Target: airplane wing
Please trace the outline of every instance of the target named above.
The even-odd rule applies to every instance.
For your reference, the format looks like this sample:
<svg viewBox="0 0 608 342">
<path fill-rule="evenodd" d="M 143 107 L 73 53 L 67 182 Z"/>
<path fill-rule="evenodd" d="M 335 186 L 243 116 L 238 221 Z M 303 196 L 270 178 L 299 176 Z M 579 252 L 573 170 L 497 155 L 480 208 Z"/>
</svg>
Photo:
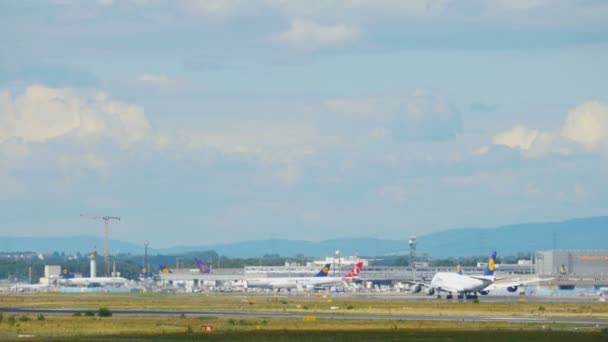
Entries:
<svg viewBox="0 0 608 342">
<path fill-rule="evenodd" d="M 547 278 L 543 279 L 537 278 L 533 278 L 535 279 L 531 279 L 522 281 L 510 281 L 506 282 L 498 281 L 491 284 L 487 287 L 483 289 L 486 290 L 490 290 L 507 289 L 511 291 L 511 289 L 517 289 L 517 287 L 522 286 L 533 283 L 543 282 L 552 280 L 554 278 Z"/>
<path fill-rule="evenodd" d="M 398 284 L 399 288 L 404 289 L 402 290 L 410 291 L 414 293 L 417 293 L 421 291 L 425 288 L 430 288 L 432 287 L 430 283 L 417 282 L 411 281 L 400 281 Z"/>
</svg>

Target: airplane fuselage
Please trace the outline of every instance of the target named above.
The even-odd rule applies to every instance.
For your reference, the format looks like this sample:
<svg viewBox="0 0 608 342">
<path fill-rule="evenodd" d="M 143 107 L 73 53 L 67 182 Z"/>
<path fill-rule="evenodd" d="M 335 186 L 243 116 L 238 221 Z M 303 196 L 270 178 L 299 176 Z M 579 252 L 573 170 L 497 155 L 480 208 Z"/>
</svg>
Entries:
<svg viewBox="0 0 608 342">
<path fill-rule="evenodd" d="M 93 278 L 75 278 L 63 279 L 59 280 L 59 284 L 64 285 L 70 285 L 74 286 L 83 285 L 91 285 L 95 284 L 100 285 L 122 285 L 126 283 L 127 279 L 120 277 L 97 277 Z"/>
<path fill-rule="evenodd" d="M 435 274 L 431 281 L 431 285 L 435 290 L 440 291 L 459 294 L 466 293 L 473 293 L 484 290 L 488 286 L 493 283 L 493 279 L 489 277 L 473 277 L 456 273 L 440 272 Z"/>
<path fill-rule="evenodd" d="M 275 278 L 266 278 L 246 279 L 247 287 L 275 288 L 273 289 L 288 288 L 286 289 L 295 288 L 320 287 L 341 284 L 343 280 L 341 277 L 279 277 Z"/>
</svg>

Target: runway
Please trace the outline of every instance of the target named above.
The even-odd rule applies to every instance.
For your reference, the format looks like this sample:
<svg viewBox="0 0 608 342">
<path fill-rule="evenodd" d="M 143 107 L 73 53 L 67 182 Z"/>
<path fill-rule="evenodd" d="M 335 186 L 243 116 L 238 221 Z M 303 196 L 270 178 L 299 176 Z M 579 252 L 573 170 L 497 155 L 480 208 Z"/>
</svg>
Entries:
<svg viewBox="0 0 608 342">
<path fill-rule="evenodd" d="M 536 295 L 518 296 L 520 295 L 488 295 L 478 297 L 479 301 L 485 303 L 516 303 L 522 301 L 530 303 L 599 303 L 601 298 L 597 296 L 558 296 Z M 463 300 L 459 300 L 455 298 L 451 300 L 447 300 L 444 294 L 440 299 L 434 295 L 430 296 L 418 294 L 402 294 L 404 293 L 384 294 L 343 293 L 338 295 L 333 295 L 337 298 L 351 298 L 377 300 L 385 300 L 409 302 L 463 302 Z M 465 302 L 470 302 L 473 300 L 469 299 Z"/>
<path fill-rule="evenodd" d="M 608 326 L 608 319 L 602 318 L 556 317 L 530 317 L 498 316 L 466 316 L 462 315 L 458 316 L 453 315 L 439 316 L 411 315 L 365 314 L 328 314 L 322 313 L 318 314 L 312 313 L 305 314 L 270 312 L 221 311 L 185 311 L 163 310 L 145 310 L 117 309 L 112 311 L 113 315 L 124 316 L 178 316 L 183 315 L 194 316 L 233 317 L 264 318 L 283 318 L 302 319 L 306 316 L 314 316 L 318 319 L 359 320 L 390 320 L 413 321 L 447 321 L 470 322 L 500 322 L 521 323 L 572 324 L 602 326 Z M 34 314 L 41 313 L 47 315 L 57 314 L 58 315 L 70 315 L 76 313 L 82 313 L 91 309 L 68 308 L 52 309 L 8 308 L 0 308 L 0 312 L 16 314 Z"/>
</svg>

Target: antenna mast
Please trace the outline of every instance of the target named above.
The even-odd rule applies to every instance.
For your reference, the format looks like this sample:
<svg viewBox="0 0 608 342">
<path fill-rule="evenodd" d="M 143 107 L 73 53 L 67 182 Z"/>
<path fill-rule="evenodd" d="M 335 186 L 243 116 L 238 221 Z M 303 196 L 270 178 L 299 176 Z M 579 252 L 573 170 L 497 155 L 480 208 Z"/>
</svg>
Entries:
<svg viewBox="0 0 608 342">
<path fill-rule="evenodd" d="M 110 268 L 109 261 L 109 220 L 115 220 L 120 221 L 120 217 L 108 216 L 90 215 L 86 215 L 83 214 L 79 215 L 83 218 L 86 218 L 98 220 L 104 220 L 104 272 L 105 272 L 104 276 L 107 277 L 109 276 L 109 266 Z"/>
</svg>

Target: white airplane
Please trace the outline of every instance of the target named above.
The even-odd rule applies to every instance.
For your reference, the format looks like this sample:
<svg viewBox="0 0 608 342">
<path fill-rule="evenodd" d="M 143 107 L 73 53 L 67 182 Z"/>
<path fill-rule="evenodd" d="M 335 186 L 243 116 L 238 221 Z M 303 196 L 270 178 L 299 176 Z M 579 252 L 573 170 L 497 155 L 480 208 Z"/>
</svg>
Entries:
<svg viewBox="0 0 608 342">
<path fill-rule="evenodd" d="M 330 264 L 326 264 L 320 272 L 316 276 L 306 277 L 287 277 L 265 278 L 247 279 L 243 281 L 246 288 L 260 287 L 264 288 L 281 289 L 281 288 L 288 289 L 296 288 L 301 291 L 305 289 L 310 289 L 316 287 L 324 287 L 341 284 L 348 280 L 353 279 L 358 277 L 363 265 L 363 262 L 359 262 L 343 277 L 328 277 L 327 275 L 329 272 Z"/>
<path fill-rule="evenodd" d="M 129 281 L 125 278 L 119 277 L 96 277 L 94 278 L 75 278 L 59 279 L 58 284 L 66 286 L 98 286 L 113 285 L 115 286 L 119 285 L 123 285 Z"/>
<path fill-rule="evenodd" d="M 68 268 L 64 269 L 60 275 L 61 278 L 57 280 L 56 284 L 66 286 L 101 286 L 112 285 L 117 286 L 125 284 L 128 280 L 126 278 L 118 277 L 98 277 L 86 278 L 82 277 L 78 278 L 71 272 L 67 269 Z"/>
<path fill-rule="evenodd" d="M 51 286 L 46 284 L 17 284 L 10 287 L 10 291 L 13 292 L 46 292 L 51 290 Z"/>
<path fill-rule="evenodd" d="M 525 281 L 513 282 L 498 282 L 494 275 L 496 260 L 496 252 L 493 252 L 486 267 L 484 274 L 477 276 L 463 275 L 458 265 L 457 272 L 439 272 L 435 274 L 429 284 L 406 282 L 409 286 L 412 292 L 420 292 L 424 287 L 426 294 L 431 295 L 437 293 L 439 299 L 441 296 L 441 292 L 447 293 L 446 299 L 452 299 L 455 293 L 458 299 L 477 299 L 478 294 L 485 295 L 489 294 L 490 290 L 505 289 L 510 292 L 515 292 L 519 287 L 530 283 L 550 280 L 548 279 L 533 279 Z"/>
</svg>

